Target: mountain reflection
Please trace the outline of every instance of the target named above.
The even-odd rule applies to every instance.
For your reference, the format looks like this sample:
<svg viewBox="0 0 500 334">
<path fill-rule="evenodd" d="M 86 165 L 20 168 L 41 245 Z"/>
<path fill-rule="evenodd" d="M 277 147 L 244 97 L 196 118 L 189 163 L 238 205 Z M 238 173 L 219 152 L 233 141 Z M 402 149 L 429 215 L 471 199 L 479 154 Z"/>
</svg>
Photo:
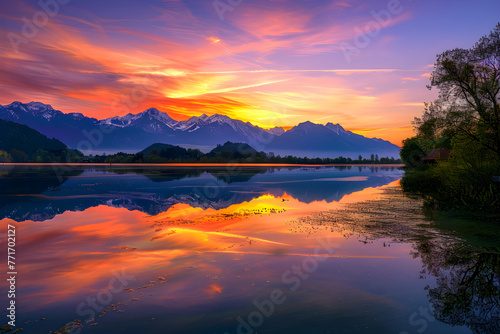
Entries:
<svg viewBox="0 0 500 334">
<path fill-rule="evenodd" d="M 56 315 L 27 325 L 39 332 L 52 332 L 76 318 L 82 321 L 85 330 L 96 334 L 115 332 L 122 326 L 136 332 L 159 332 L 170 327 L 172 332 L 213 333 L 235 332 L 238 317 L 252 312 L 253 300 L 264 300 L 274 288 L 286 291 L 287 303 L 262 326 L 263 332 L 307 333 L 314 313 L 319 333 L 346 327 L 353 333 L 364 333 L 369 325 L 372 333 L 419 332 L 407 318 L 430 302 L 434 319 L 430 320 L 428 333 L 499 333 L 500 253 L 497 235 L 500 231 L 487 226 L 483 230 L 474 224 L 474 235 L 441 229 L 422 211 L 422 201 L 406 196 L 399 186 L 400 170 L 388 168 L 288 168 L 268 167 L 231 169 L 211 168 L 115 168 L 87 167 L 74 170 L 13 169 L 1 178 L 1 214 L 24 222 L 18 225 L 20 238 L 17 247 L 23 266 L 19 313 L 26 319 L 39 319 L 47 314 Z M 77 306 L 106 287 L 115 270 L 134 277 L 113 299 L 113 303 L 92 317 L 78 313 Z M 332 253 L 322 253 L 325 259 L 296 292 L 283 280 L 283 273 L 311 258 L 312 251 L 326 239 L 332 247 Z M 361 304 L 366 317 L 353 319 Z M 122 312 L 126 315 L 117 322 L 114 316 Z M 30 220 L 52 220 L 41 224 Z M 145 324 L 136 319 L 153 319 Z M 362 328 L 357 327 L 362 320 L 366 325 Z"/>
<path fill-rule="evenodd" d="M 268 194 L 279 197 L 287 194 L 303 203 L 310 203 L 316 201 L 325 201 L 329 203 L 342 199 L 345 195 L 371 187 L 381 186 L 401 178 L 402 171 L 393 167 L 298 167 L 290 168 L 262 166 L 252 167 L 229 166 L 225 167 L 191 167 L 187 168 L 86 166 L 73 168 L 63 166 L 53 167 L 38 167 L 18 166 L 0 176 L 0 194 L 1 198 L 0 219 L 9 218 L 18 221 L 30 220 L 37 221 L 49 220 L 66 211 L 81 211 L 101 205 L 137 210 L 153 216 L 166 211 L 175 204 L 187 204 L 193 207 L 219 209 L 226 208 L 232 205 L 250 201 L 263 195 Z"/>
</svg>

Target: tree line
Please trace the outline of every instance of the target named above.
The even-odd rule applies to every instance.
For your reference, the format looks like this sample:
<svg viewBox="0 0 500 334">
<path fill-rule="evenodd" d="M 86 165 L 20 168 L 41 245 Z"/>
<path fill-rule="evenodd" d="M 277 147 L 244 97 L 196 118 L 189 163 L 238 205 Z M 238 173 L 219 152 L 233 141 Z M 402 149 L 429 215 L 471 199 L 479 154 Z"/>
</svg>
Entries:
<svg viewBox="0 0 500 334">
<path fill-rule="evenodd" d="M 281 157 L 280 155 L 272 156 L 264 152 L 259 152 L 245 153 L 237 151 L 227 150 L 222 150 L 216 153 L 211 152 L 206 154 L 197 149 L 186 149 L 176 146 L 172 148 L 159 150 L 153 150 L 148 154 L 140 152 L 135 154 L 129 154 L 121 152 L 113 155 L 99 155 L 84 157 L 80 161 L 95 163 L 273 163 L 296 164 L 400 164 L 402 160 L 391 157 L 385 157 L 379 158 L 377 154 L 373 154 L 368 158 L 364 158 L 360 155 L 357 159 L 342 156 L 334 158 L 318 158 L 298 157 L 290 155 Z"/>
<path fill-rule="evenodd" d="M 500 175 L 500 22 L 489 34 L 483 37 L 470 49 L 458 49 L 449 50 L 437 56 L 434 70 L 431 75 L 429 89 L 436 87 L 439 91 L 438 99 L 427 104 L 422 116 L 415 119 L 413 123 L 416 135 L 403 141 L 401 157 L 407 166 L 412 168 L 402 180 L 402 185 L 405 190 L 418 193 L 424 196 L 440 208 L 468 213 L 500 213 L 500 184 L 494 180 Z M 434 164 L 422 164 L 422 157 L 438 147 L 451 149 L 449 158 L 445 161 L 438 161 Z"/>
</svg>

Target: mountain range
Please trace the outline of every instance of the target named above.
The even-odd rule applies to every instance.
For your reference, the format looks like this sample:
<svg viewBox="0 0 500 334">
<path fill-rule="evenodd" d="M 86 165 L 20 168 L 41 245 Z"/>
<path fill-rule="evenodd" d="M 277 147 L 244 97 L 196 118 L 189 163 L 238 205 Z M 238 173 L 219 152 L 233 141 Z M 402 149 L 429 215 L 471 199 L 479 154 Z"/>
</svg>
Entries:
<svg viewBox="0 0 500 334">
<path fill-rule="evenodd" d="M 78 149 L 87 154 L 114 153 L 121 151 L 130 153 L 139 151 L 154 143 L 163 143 L 191 148 L 198 148 L 206 153 L 217 145 L 228 141 L 246 143 L 259 151 L 272 152 L 276 154 L 315 157 L 334 157 L 341 156 L 355 158 L 359 155 L 368 156 L 372 154 L 399 158 L 399 147 L 385 140 L 365 137 L 346 130 L 339 124 L 328 123 L 324 125 L 310 122 L 303 122 L 286 131 L 282 128 L 263 129 L 248 122 L 233 119 L 227 116 L 216 114 L 209 116 L 204 114 L 184 121 L 175 121 L 167 113 L 151 108 L 137 114 L 129 114 L 100 120 L 84 116 L 80 113 L 64 113 L 40 102 L 21 103 L 17 101 L 7 105 L 0 105 L 0 118 L 29 126 L 50 138 L 56 138 L 72 148 Z"/>
</svg>

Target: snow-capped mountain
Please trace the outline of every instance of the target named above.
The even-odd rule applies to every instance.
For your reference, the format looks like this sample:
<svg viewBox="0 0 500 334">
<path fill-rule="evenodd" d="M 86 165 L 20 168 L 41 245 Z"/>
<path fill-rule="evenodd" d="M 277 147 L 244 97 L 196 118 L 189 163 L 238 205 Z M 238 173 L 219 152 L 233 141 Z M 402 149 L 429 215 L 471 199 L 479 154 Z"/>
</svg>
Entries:
<svg viewBox="0 0 500 334">
<path fill-rule="evenodd" d="M 8 105 L 4 106 L 8 111 L 12 118 L 17 119 L 28 116 L 35 117 L 40 117 L 44 118 L 48 121 L 53 118 L 64 113 L 54 110 L 52 106 L 44 104 L 40 102 L 31 102 L 26 104 L 16 101 Z"/>
<path fill-rule="evenodd" d="M 155 108 L 150 108 L 140 113 L 135 115 L 130 113 L 122 117 L 116 116 L 111 118 L 105 119 L 100 121 L 99 124 L 112 126 L 119 127 L 124 127 L 133 126 L 142 127 L 145 131 L 152 132 L 156 132 L 160 131 L 165 126 L 169 128 L 173 128 L 178 122 L 173 119 L 167 114 L 162 112 Z"/>
<path fill-rule="evenodd" d="M 200 116 L 194 116 L 189 119 L 185 121 L 179 121 L 175 127 L 175 129 L 182 131 L 187 131 L 191 132 L 209 124 L 215 123 L 222 124 L 229 124 L 234 130 L 237 127 L 235 123 L 241 121 L 235 121 L 227 116 L 223 115 L 215 114 L 211 116 L 206 116 L 208 115 L 204 114 Z"/>
<path fill-rule="evenodd" d="M 200 136 L 205 135 L 211 138 L 218 138 L 222 134 L 228 136 L 233 140 L 243 141 L 258 146 L 261 137 L 269 133 L 267 130 L 254 126 L 250 123 L 232 119 L 228 116 L 216 114 L 209 116 L 205 114 L 200 116 L 196 116 L 184 121 L 177 121 L 173 119 L 166 113 L 160 111 L 154 108 L 151 108 L 138 114 L 129 114 L 122 117 L 114 117 L 102 120 L 98 123 L 101 125 L 119 128 L 140 128 L 146 132 L 159 134 L 174 135 L 183 141 L 180 141 L 185 144 L 197 144 L 190 137 L 194 135 Z M 225 137 L 220 139 L 224 141 Z"/>
<path fill-rule="evenodd" d="M 210 117 L 205 114 L 198 116 L 199 117 L 194 116 L 187 120 L 178 122 L 174 127 L 176 130 L 192 132 L 207 124 L 208 124 L 209 120 Z"/>
<path fill-rule="evenodd" d="M 99 120 L 87 117 L 79 113 L 64 113 L 40 102 L 21 103 L 14 102 L 8 105 L 0 106 L 0 118 L 27 125 L 43 134 L 60 140 L 71 148 L 79 149 L 88 154 L 98 154 L 102 152 L 114 153 L 120 151 L 137 152 L 154 143 L 161 143 L 199 148 L 206 152 L 227 141 L 247 143 L 258 151 L 272 152 L 276 154 L 316 157 L 335 157 L 341 155 L 348 157 L 357 158 L 359 154 L 364 155 L 377 154 L 381 156 L 399 157 L 399 147 L 383 140 L 366 138 L 346 130 L 339 124 L 328 123 L 324 125 L 309 122 L 304 122 L 286 131 L 282 128 L 263 129 L 248 122 L 233 119 L 227 116 L 216 114 L 209 116 L 205 114 L 182 121 L 173 120 L 167 113 L 151 108 L 137 114 L 130 114 Z"/>
</svg>

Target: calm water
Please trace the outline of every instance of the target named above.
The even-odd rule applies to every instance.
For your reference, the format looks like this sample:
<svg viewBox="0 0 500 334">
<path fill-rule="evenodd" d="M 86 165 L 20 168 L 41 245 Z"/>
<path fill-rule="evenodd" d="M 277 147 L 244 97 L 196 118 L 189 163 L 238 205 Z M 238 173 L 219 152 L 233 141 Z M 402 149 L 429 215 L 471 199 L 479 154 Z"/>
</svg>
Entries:
<svg viewBox="0 0 500 334">
<path fill-rule="evenodd" d="M 499 333 L 499 254 L 497 236 L 479 229 L 457 231 L 446 228 L 446 221 L 426 218 L 420 201 L 403 195 L 398 182 L 404 172 L 394 167 L 316 167 L 284 168 L 262 167 L 227 168 L 117 167 L 44 167 L 0 166 L 0 219 L 2 227 L 2 252 L 6 252 L 7 224 L 16 225 L 17 311 L 16 327 L 29 333 L 180 333 Z M 2 309 L 9 305 L 5 295 L 8 287 L 2 282 Z"/>
</svg>

